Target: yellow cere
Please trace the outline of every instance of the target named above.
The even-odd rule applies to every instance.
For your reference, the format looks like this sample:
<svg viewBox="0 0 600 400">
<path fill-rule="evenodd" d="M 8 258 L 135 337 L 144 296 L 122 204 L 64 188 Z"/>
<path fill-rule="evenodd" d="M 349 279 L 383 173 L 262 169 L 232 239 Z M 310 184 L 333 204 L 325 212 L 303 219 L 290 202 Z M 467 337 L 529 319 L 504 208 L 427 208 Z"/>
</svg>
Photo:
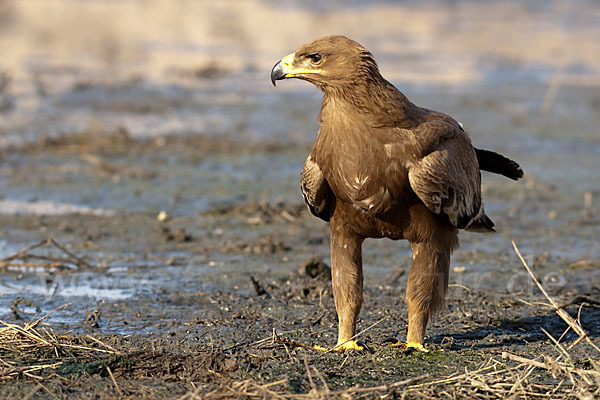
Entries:
<svg viewBox="0 0 600 400">
<path fill-rule="evenodd" d="M 281 63 L 286 69 L 291 69 L 294 59 L 294 53 L 292 53 L 288 55 L 281 59 Z"/>
<path fill-rule="evenodd" d="M 286 78 L 290 78 L 295 77 L 302 74 L 320 74 L 322 71 L 322 69 L 293 68 L 292 66 L 294 61 L 294 53 L 292 53 L 281 59 L 281 63 L 284 71 L 286 74 Z"/>
</svg>

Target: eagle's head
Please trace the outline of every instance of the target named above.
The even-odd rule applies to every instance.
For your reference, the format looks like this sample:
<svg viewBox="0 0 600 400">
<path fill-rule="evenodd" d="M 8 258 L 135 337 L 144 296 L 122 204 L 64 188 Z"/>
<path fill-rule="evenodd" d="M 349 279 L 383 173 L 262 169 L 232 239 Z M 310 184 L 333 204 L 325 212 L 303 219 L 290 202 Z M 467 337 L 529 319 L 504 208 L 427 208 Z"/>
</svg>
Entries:
<svg viewBox="0 0 600 400">
<path fill-rule="evenodd" d="M 274 86 L 276 81 L 289 78 L 297 78 L 311 82 L 321 89 L 349 87 L 365 80 L 377 80 L 380 76 L 377 65 L 371 53 L 358 43 L 344 36 L 337 35 L 320 38 L 303 45 L 294 52 L 285 57 L 276 63 L 271 72 L 271 80 Z"/>
</svg>

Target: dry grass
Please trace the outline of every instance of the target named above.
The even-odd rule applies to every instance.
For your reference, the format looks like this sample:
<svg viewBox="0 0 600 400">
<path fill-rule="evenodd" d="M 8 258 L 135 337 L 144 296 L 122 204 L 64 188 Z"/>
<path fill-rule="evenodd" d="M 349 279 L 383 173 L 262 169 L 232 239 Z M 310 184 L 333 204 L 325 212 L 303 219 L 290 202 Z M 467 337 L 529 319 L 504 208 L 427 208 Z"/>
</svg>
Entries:
<svg viewBox="0 0 600 400">
<path fill-rule="evenodd" d="M 263 383 L 250 379 L 236 380 L 224 373 L 208 370 L 212 384 L 208 386 L 198 382 L 180 400 L 209 399 L 213 400 L 230 399 L 308 399 L 405 398 L 435 399 L 442 398 L 497 399 L 595 399 L 600 397 L 600 350 L 582 326 L 579 317 L 575 318 L 569 314 L 547 293 L 523 258 L 515 244 L 515 250 L 529 274 L 549 302 L 545 305 L 554 309 L 567 325 L 565 332 L 557 339 L 541 328 L 554 346 L 555 355 L 547 354 L 536 357 L 503 352 L 502 357 L 492 356 L 473 369 L 441 377 L 418 375 L 394 382 L 386 382 L 380 372 L 381 384 L 368 387 L 354 386 L 336 389 L 330 388 L 324 374 L 305 357 L 304 362 L 305 376 L 310 387 L 304 394 L 291 389 L 289 379 L 279 379 L 272 382 Z M 104 355 L 122 354 L 114 348 L 91 336 L 58 335 L 43 321 L 51 314 L 68 306 L 64 305 L 44 316 L 21 325 L 0 321 L 0 383 L 23 379 L 33 380 L 43 387 L 42 382 L 57 377 L 56 373 L 64 362 L 75 360 L 96 360 Z M 106 366 L 110 384 L 119 396 L 135 391 L 118 371 L 114 374 L 110 367 Z M 260 347 L 270 342 L 286 349 L 302 347 L 306 350 L 312 350 L 292 340 L 274 335 L 253 343 L 240 344 Z M 568 331 L 574 331 L 579 337 L 570 343 L 562 341 Z M 582 345 L 587 358 L 576 357 L 572 349 Z M 376 359 L 372 357 L 375 370 L 379 370 Z"/>
<path fill-rule="evenodd" d="M 66 335 L 57 335 L 50 326 L 43 321 L 53 313 L 70 305 L 66 304 L 37 319 L 33 319 L 22 325 L 8 323 L 0 320 L 0 382 L 18 378 L 25 377 L 40 381 L 48 377 L 48 374 L 38 375 L 43 370 L 54 370 L 60 367 L 63 363 L 60 359 L 64 356 L 86 358 L 91 358 L 99 353 L 106 354 L 119 354 L 119 352 L 110 346 L 89 335 L 85 337 L 77 337 Z"/>
<path fill-rule="evenodd" d="M 420 376 L 389 384 L 370 387 L 362 387 L 356 386 L 339 390 L 330 390 L 322 376 L 316 368 L 312 367 L 314 378 L 310 376 L 311 388 L 309 392 L 302 394 L 289 392 L 286 388 L 287 379 L 264 384 L 260 384 L 251 380 L 234 382 L 223 377 L 222 384 L 219 388 L 208 393 L 201 392 L 201 387 L 189 392 L 180 399 L 267 399 L 344 399 L 367 398 L 417 398 L 421 399 L 462 398 L 487 400 L 492 399 L 515 399 L 522 398 L 565 399 L 569 398 L 586 399 L 597 399 L 600 394 L 600 370 L 590 370 L 572 367 L 566 363 L 557 361 L 549 357 L 545 357 L 540 361 L 514 355 L 503 352 L 503 358 L 517 362 L 516 365 L 502 360 L 491 358 L 474 370 L 416 384 L 414 382 L 426 379 L 426 375 Z M 540 378 L 540 370 L 550 371 L 553 377 L 552 382 L 546 382 Z M 592 360 L 592 364 L 596 369 L 598 364 Z M 307 374 L 311 370 L 307 366 Z"/>
</svg>

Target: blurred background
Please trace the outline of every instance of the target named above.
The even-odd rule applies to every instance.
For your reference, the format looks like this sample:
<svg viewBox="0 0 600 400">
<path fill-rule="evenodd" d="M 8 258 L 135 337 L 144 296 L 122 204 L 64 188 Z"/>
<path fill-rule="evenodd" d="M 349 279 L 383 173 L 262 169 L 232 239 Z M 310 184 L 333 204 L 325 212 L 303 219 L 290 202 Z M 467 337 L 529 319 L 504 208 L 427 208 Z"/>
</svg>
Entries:
<svg viewBox="0 0 600 400">
<path fill-rule="evenodd" d="M 3 234 L 0 238 L 0 258 L 46 235 L 59 238 L 95 262 L 114 267 L 114 276 L 142 264 L 162 267 L 179 263 L 193 267 L 188 278 L 178 269 L 172 289 L 238 288 L 226 271 L 282 271 L 315 251 L 327 258 L 327 226 L 303 213 L 287 219 L 305 224 L 305 231 L 293 231 L 288 221 L 269 229 L 248 204 L 289 204 L 303 208 L 298 186 L 300 168 L 315 138 L 321 93 L 308 83 L 290 80 L 273 88 L 268 77 L 273 64 L 305 42 L 324 35 L 343 34 L 363 44 L 375 55 L 383 75 L 419 105 L 442 111 L 462 122 L 477 147 L 493 149 L 519 161 L 526 172 L 526 180 L 516 183 L 485 174 L 483 186 L 486 208 L 501 232 L 494 236 L 463 235 L 463 246 L 454 259 L 460 270 L 506 272 L 511 238 L 518 239 L 525 253 L 554 271 L 577 263 L 586 270 L 570 284 L 591 291 L 600 256 L 597 197 L 600 186 L 600 3 L 595 0 L 482 1 L 466 0 L 413 1 L 237 0 L 214 1 L 184 0 L 0 0 L 0 212 Z M 366 249 L 367 279 L 382 280 L 392 263 L 407 264 L 407 243 L 376 242 Z M 11 298 L 23 293 L 38 293 L 38 302 L 53 306 L 61 301 L 44 299 L 37 276 L 4 274 L 0 292 L 13 295 L 0 300 L 0 314 L 7 313 Z M 113 291 L 95 292 L 97 297 L 126 298 L 152 285 L 167 285 L 163 283 L 108 284 Z M 236 210 L 230 226 L 202 220 L 209 212 L 223 213 Z M 267 258 L 249 256 L 243 241 L 262 247 L 266 240 Z M 176 224 L 166 231 L 152 224 L 161 210 Z M 85 281 L 84 291 L 70 291 L 65 297 L 89 295 L 95 282 Z M 310 246 L 289 250 L 289 243 L 305 245 L 307 234 L 321 238 Z M 208 272 L 224 278 L 207 284 Z M 179 236 L 169 236 L 169 230 L 179 229 Z M 152 272 L 159 278 L 169 269 Z M 263 239 L 268 232 L 278 240 Z"/>
<path fill-rule="evenodd" d="M 543 121 L 561 122 L 552 117 L 573 118 L 576 129 L 551 136 L 587 137 L 577 122 L 579 109 L 561 103 L 572 87 L 586 87 L 596 92 L 600 83 L 600 6 L 594 0 L 516 1 L 344 1 L 238 0 L 216 1 L 123 0 L 101 1 L 93 0 L 19 1 L 1 0 L 0 5 L 0 63 L 1 117 L 0 146 L 80 130 L 109 130 L 122 125 L 135 137 L 194 133 L 231 135 L 245 139 L 283 138 L 311 141 L 315 125 L 303 125 L 319 107 L 316 90 L 299 82 L 284 83 L 276 92 L 269 84 L 268 75 L 273 63 L 305 42 L 324 35 L 343 34 L 360 42 L 374 54 L 385 76 L 413 97 L 422 95 L 423 86 L 438 94 L 417 98 L 423 106 L 436 105 L 441 92 L 453 90 L 488 92 L 510 117 L 520 119 L 524 125 L 540 111 L 551 116 Z M 314 98 L 286 107 L 287 113 L 278 108 L 287 91 L 312 93 Z M 526 85 L 529 99 L 514 98 L 522 87 Z M 288 115 L 308 109 L 308 118 L 292 118 Z M 597 97 L 590 106 L 599 106 Z"/>
</svg>

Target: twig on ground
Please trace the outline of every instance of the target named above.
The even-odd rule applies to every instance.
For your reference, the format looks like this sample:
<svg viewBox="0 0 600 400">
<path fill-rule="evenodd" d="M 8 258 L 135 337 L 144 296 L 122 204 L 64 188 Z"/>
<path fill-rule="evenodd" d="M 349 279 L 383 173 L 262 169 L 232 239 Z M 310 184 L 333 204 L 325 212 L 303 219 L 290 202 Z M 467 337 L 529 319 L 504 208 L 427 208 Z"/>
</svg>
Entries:
<svg viewBox="0 0 600 400">
<path fill-rule="evenodd" d="M 562 308 L 567 307 L 571 305 L 583 305 L 587 303 L 590 307 L 600 308 L 600 300 L 593 299 L 587 296 L 578 296 L 574 298 L 563 303 L 558 307 Z"/>
<path fill-rule="evenodd" d="M 123 394 L 117 383 L 111 370 L 109 366 L 106 366 L 106 369 L 115 387 L 115 389 L 119 395 L 120 396 L 124 395 Z"/>
<path fill-rule="evenodd" d="M 53 238 L 49 237 L 41 241 L 28 246 L 0 260 L 0 270 L 5 270 L 11 267 L 16 268 L 24 268 L 28 267 L 33 268 L 60 269 L 90 269 L 93 267 L 88 262 L 75 255 L 57 242 Z M 41 247 L 53 247 L 63 253 L 67 257 L 34 254 L 30 251 Z M 30 262 L 26 260 L 41 260 L 41 262 Z"/>
<path fill-rule="evenodd" d="M 325 352 L 329 352 L 333 351 L 344 344 L 352 340 L 353 340 L 382 322 L 387 318 L 385 317 L 378 321 L 354 335 L 345 341 L 343 342 L 338 344 L 332 348 L 329 349 Z"/>
<path fill-rule="evenodd" d="M 587 334 L 581 325 L 575 320 L 550 297 L 539 281 L 535 276 L 527 263 L 521 254 L 515 242 L 512 241 L 513 246 L 518 256 L 528 273 L 535 283 L 540 290 L 548 300 L 557 313 L 578 335 L 586 340 L 586 342 L 600 353 L 600 349 L 592 342 Z"/>
<path fill-rule="evenodd" d="M 557 367 L 564 371 L 575 373 L 581 376 L 589 375 L 590 376 L 596 376 L 600 377 L 600 372 L 593 370 L 587 370 L 576 368 L 560 363 L 554 362 L 553 360 L 550 362 L 544 362 L 533 360 L 512 354 L 507 352 L 502 352 L 502 359 L 507 359 L 525 364 L 532 365 L 536 367 L 551 371 Z"/>
</svg>

